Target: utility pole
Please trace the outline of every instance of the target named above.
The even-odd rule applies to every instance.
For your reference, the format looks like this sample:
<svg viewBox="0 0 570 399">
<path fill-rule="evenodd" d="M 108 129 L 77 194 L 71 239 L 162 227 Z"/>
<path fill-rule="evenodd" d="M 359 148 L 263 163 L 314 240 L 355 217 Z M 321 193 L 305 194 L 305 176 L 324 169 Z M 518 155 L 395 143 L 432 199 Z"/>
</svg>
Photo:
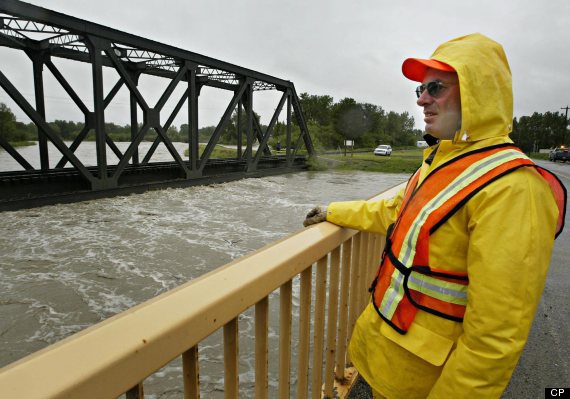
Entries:
<svg viewBox="0 0 570 399">
<path fill-rule="evenodd" d="M 562 107 L 561 110 L 565 110 L 565 124 L 563 134 L 563 144 L 566 145 L 566 131 L 568 128 L 568 111 L 570 107 L 568 106 L 564 107 Z"/>
</svg>

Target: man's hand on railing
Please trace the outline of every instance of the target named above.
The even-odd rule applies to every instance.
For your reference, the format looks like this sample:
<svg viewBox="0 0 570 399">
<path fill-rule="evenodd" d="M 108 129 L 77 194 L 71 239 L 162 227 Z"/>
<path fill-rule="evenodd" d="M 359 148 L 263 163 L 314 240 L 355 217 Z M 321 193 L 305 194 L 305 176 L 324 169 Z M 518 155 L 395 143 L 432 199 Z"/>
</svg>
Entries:
<svg viewBox="0 0 570 399">
<path fill-rule="evenodd" d="M 309 212 L 306 216 L 305 220 L 304 220 L 303 224 L 305 227 L 318 223 L 326 221 L 326 217 L 327 207 L 325 206 L 318 206 L 309 211 Z"/>
</svg>

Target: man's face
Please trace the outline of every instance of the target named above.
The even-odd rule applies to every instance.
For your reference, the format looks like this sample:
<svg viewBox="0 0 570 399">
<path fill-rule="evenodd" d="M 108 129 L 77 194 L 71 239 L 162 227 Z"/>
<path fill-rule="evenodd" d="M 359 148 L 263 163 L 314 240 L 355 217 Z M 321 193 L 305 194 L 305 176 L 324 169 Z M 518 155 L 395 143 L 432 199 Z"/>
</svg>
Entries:
<svg viewBox="0 0 570 399">
<path fill-rule="evenodd" d="M 417 104 L 421 107 L 423 107 L 425 127 L 425 131 L 436 138 L 443 139 L 452 139 L 456 131 L 460 129 L 461 125 L 461 109 L 460 90 L 458 78 L 456 72 L 445 72 L 428 68 L 422 84 L 426 85 L 430 82 L 434 81 L 438 81 L 442 83 L 440 90 L 433 96 L 429 94 L 428 90 L 424 90 L 418 99 Z"/>
</svg>

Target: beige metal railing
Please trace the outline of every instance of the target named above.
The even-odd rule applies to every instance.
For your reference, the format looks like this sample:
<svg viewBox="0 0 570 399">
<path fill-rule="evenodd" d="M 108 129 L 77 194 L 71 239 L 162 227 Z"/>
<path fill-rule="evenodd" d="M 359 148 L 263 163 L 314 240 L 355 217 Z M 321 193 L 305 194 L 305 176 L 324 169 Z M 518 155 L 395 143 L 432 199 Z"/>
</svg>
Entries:
<svg viewBox="0 0 570 399">
<path fill-rule="evenodd" d="M 201 342 L 219 329 L 223 329 L 224 394 L 227 399 L 240 397 L 238 372 L 240 355 L 238 317 L 251 307 L 255 308 L 255 398 L 268 398 L 270 393 L 268 324 L 270 318 L 269 295 L 279 289 L 278 368 L 276 394 L 279 398 L 333 396 L 334 378 L 342 379 L 347 360 L 346 350 L 348 338 L 358 315 L 366 304 L 368 294 L 366 289 L 373 277 L 384 243 L 384 237 L 340 228 L 329 223 L 320 223 L 261 249 L 59 342 L 0 370 L 0 398 L 115 398 L 125 394 L 127 399 L 143 398 L 144 380 L 175 358 L 181 357 L 184 399 L 200 397 L 199 347 Z M 293 320 L 293 281 L 300 280 L 298 320 Z M 373 199 L 392 197 L 400 187 L 395 187 Z M 298 333 L 295 354 L 291 339 L 294 333 Z"/>
</svg>

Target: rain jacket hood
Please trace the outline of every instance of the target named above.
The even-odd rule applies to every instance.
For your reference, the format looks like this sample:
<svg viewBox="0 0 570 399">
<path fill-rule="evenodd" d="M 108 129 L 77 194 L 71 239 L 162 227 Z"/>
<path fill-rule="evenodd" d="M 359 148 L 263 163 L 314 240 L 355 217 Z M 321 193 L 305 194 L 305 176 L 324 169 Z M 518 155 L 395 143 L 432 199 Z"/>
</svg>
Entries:
<svg viewBox="0 0 570 399">
<path fill-rule="evenodd" d="M 462 124 L 460 129 L 454 137 L 454 142 L 472 142 L 493 137 L 506 136 L 512 131 L 513 109 L 512 79 L 509 65 L 503 48 L 500 44 L 481 34 L 477 33 L 453 39 L 439 46 L 430 58 L 447 64 L 454 68 L 459 77 L 462 114 Z"/>
</svg>

